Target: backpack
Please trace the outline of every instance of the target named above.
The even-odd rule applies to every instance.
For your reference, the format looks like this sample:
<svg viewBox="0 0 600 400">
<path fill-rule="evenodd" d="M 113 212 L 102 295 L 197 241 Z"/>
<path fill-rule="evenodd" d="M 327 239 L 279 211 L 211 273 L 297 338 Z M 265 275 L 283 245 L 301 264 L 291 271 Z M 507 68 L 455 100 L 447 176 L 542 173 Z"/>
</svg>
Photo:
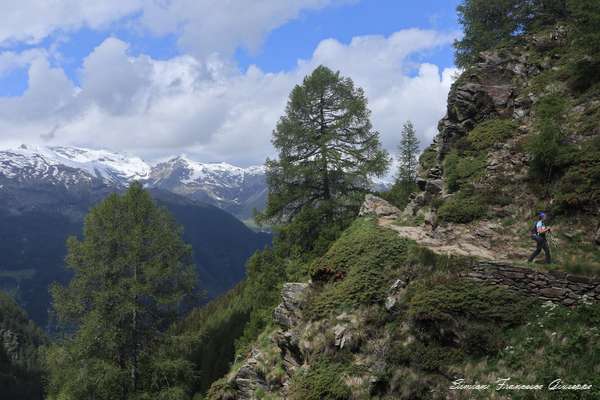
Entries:
<svg viewBox="0 0 600 400">
<path fill-rule="evenodd" d="M 535 221 L 532 228 L 530 232 L 530 234 L 535 235 L 539 234 L 538 233 L 537 228 L 537 222 L 539 221 Z"/>
</svg>

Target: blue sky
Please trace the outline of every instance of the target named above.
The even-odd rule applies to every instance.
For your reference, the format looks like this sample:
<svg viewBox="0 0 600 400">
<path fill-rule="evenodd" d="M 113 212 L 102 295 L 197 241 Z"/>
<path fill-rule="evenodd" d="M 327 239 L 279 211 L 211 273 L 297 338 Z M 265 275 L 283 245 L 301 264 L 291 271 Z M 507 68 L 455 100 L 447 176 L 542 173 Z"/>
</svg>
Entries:
<svg viewBox="0 0 600 400">
<path fill-rule="evenodd" d="M 443 108 L 453 69 L 452 41 L 460 32 L 456 17 L 457 0 L 287 0 L 257 0 L 250 9 L 246 0 L 233 0 L 225 4 L 211 0 L 174 0 L 156 3 L 152 0 L 104 0 L 101 4 L 88 0 L 57 0 L 50 6 L 43 0 L 23 0 L 8 6 L 5 16 L 10 23 L 0 27 L 0 130 L 14 133 L 10 143 L 23 136 L 37 142 L 42 137 L 61 144 L 119 147 L 154 157 L 184 149 L 200 157 L 252 163 L 269 154 L 268 141 L 272 126 L 281 113 L 288 90 L 316 65 L 322 63 L 349 75 L 366 88 L 373 107 L 374 120 L 380 122 L 384 143 L 391 147 L 392 134 L 386 131 L 401 123 L 393 118 L 411 118 L 422 131 L 423 142 L 430 141 Z M 260 130 L 260 146 L 252 149 L 252 155 L 245 154 L 238 137 Z M 412 105 L 407 98 L 428 90 L 430 96 Z M 183 105 L 165 117 L 165 110 L 179 101 Z M 182 107 L 193 116 L 181 118 Z M 176 96 L 169 88 L 178 85 Z M 107 134 L 99 126 L 112 128 Z M 255 108 L 248 111 L 242 104 Z"/>
</svg>

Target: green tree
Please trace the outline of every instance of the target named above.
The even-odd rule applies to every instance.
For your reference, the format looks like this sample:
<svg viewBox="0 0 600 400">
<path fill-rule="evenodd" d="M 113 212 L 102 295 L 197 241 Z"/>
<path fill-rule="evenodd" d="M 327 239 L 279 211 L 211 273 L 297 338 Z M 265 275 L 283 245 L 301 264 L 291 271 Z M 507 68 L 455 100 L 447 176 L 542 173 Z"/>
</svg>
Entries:
<svg viewBox="0 0 600 400">
<path fill-rule="evenodd" d="M 281 222 L 291 220 L 305 208 L 310 207 L 325 210 L 317 224 L 324 225 L 357 211 L 364 193 L 369 191 L 372 176 L 383 176 L 389 163 L 389 156 L 381 148 L 378 132 L 373 130 L 369 119 L 370 115 L 363 89 L 355 87 L 353 81 L 323 66 L 319 66 L 297 86 L 291 92 L 285 113 L 277 124 L 272 142 L 279 153 L 278 160 L 267 160 L 267 180 L 269 188 L 268 205 L 259 220 Z"/>
<path fill-rule="evenodd" d="M 411 194 L 417 190 L 416 179 L 418 164 L 418 159 L 419 141 L 416 135 L 415 129 L 411 121 L 407 121 L 403 126 L 402 130 L 400 143 L 398 147 L 398 156 L 399 163 L 397 175 L 394 183 L 388 192 L 381 193 L 382 197 L 401 208 L 405 207 L 408 203 Z"/>
<path fill-rule="evenodd" d="M 465 69 L 477 59 L 479 52 L 492 49 L 500 45 L 512 42 L 525 34 L 539 30 L 545 27 L 553 25 L 558 21 L 564 20 L 569 17 L 569 11 L 566 0 L 464 0 L 462 4 L 457 7 L 459 22 L 463 26 L 464 36 L 459 40 L 455 41 L 455 55 L 457 65 Z M 594 2 L 596 0 L 574 0 Z"/>
<path fill-rule="evenodd" d="M 413 185 L 416 180 L 418 161 L 419 141 L 417 137 L 415 129 L 411 121 L 407 121 L 403 126 L 400 143 L 398 148 L 399 152 L 399 159 L 398 180 L 405 185 Z"/>
<path fill-rule="evenodd" d="M 54 285 L 51 290 L 57 315 L 74 333 L 48 351 L 47 360 L 49 371 L 49 399 L 142 399 L 144 393 L 153 393 L 152 398 L 183 398 L 184 390 L 176 384 L 185 379 L 187 364 L 165 351 L 158 351 L 169 339 L 164 333 L 176 317 L 182 301 L 191 293 L 196 281 L 194 268 L 191 261 L 191 248 L 181 240 L 181 230 L 166 211 L 157 207 L 147 192 L 137 182 L 123 195 L 112 194 L 90 212 L 86 219 L 83 239 L 69 238 L 67 264 L 74 275 L 68 286 Z"/>
<path fill-rule="evenodd" d="M 456 51 L 455 55 L 457 65 L 464 68 L 473 63 L 481 51 L 491 49 L 505 40 L 510 39 L 515 32 L 523 29 L 519 4 L 525 2 L 522 0 L 466 0 L 457 7 L 459 22 L 463 27 L 464 34 L 462 38 L 454 43 Z"/>
</svg>

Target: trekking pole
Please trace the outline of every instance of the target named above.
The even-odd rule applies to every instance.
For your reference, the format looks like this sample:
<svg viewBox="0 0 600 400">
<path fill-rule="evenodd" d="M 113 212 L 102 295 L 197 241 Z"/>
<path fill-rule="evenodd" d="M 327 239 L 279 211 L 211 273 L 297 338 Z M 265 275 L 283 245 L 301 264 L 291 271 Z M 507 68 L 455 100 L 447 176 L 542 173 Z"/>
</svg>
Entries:
<svg viewBox="0 0 600 400">
<path fill-rule="evenodd" d="M 559 250 L 559 245 L 558 241 L 554 236 L 554 235 L 550 233 L 548 236 L 548 240 L 550 247 L 554 250 Z"/>
</svg>

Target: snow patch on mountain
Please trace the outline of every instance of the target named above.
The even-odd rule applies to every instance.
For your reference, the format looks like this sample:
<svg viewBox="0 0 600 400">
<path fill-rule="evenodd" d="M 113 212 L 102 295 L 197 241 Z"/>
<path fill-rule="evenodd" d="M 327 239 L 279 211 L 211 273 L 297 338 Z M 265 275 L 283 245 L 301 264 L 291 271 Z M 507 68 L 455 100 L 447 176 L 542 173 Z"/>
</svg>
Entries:
<svg viewBox="0 0 600 400">
<path fill-rule="evenodd" d="M 53 183 L 74 184 L 99 180 L 106 184 L 123 186 L 134 180 L 145 180 L 150 176 L 151 167 L 138 157 L 133 157 L 103 150 L 95 150 L 73 147 L 42 147 L 22 145 L 15 149 L 0 150 L 0 175 L 20 181 L 33 180 L 45 180 Z"/>
</svg>

